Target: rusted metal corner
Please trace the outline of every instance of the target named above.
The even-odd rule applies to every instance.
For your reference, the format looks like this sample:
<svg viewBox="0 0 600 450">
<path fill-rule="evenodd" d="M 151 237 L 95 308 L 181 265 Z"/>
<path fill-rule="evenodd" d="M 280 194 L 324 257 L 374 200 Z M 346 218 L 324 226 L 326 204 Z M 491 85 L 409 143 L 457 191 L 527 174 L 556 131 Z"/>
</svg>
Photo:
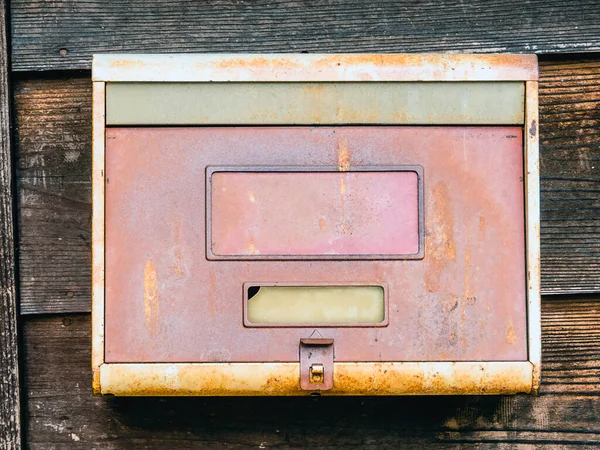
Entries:
<svg viewBox="0 0 600 450">
<path fill-rule="evenodd" d="M 100 367 L 96 368 L 92 368 L 92 392 L 94 396 L 98 396 L 102 395 L 101 389 L 100 374 Z"/>
</svg>

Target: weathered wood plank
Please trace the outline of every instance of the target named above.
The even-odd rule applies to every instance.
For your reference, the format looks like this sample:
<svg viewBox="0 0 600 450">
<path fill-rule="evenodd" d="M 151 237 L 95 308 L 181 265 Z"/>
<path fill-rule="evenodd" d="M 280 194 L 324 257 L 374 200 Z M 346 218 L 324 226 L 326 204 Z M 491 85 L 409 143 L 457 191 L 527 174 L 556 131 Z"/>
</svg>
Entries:
<svg viewBox="0 0 600 450">
<path fill-rule="evenodd" d="M 137 448 L 141 449 L 226 447 L 231 448 L 261 447 L 298 448 L 348 447 L 371 448 L 421 448 L 428 445 L 437 448 L 459 448 L 466 443 L 494 443 L 499 448 L 530 448 L 544 444 L 551 448 L 567 448 L 573 445 L 600 444 L 600 377 L 597 370 L 600 365 L 600 300 L 564 300 L 543 302 L 543 382 L 540 396 L 489 397 L 287 398 L 99 398 L 91 396 L 90 343 L 90 321 L 88 315 L 27 317 L 24 326 L 25 356 L 25 378 L 28 389 L 27 442 L 31 449 L 64 448 Z"/>
<path fill-rule="evenodd" d="M 141 0 L 132 1 L 70 0 L 62 2 L 49 2 L 45 0 L 13 0 L 11 4 L 13 32 L 13 68 L 19 70 L 90 69 L 91 54 L 106 52 L 419 52 L 459 51 L 464 52 L 532 52 L 541 53 L 600 51 L 600 8 L 596 0 L 579 0 L 567 2 L 556 0 L 536 0 L 524 2 L 519 0 L 479 0 L 467 2 L 407 1 L 385 0 L 374 2 L 358 0 L 303 2 L 288 0 L 243 2 L 228 0 L 196 2 L 158 0 L 151 3 Z"/>
<path fill-rule="evenodd" d="M 542 394 L 556 393 L 591 394 L 600 395 L 600 335 L 600 300 L 544 299 L 542 303 L 542 316 L 543 380 Z"/>
<path fill-rule="evenodd" d="M 8 450 L 21 449 L 20 414 L 20 397 L 18 359 L 17 302 L 16 287 L 14 237 L 13 187 L 12 164 L 10 99 L 11 93 L 9 85 L 9 57 L 7 29 L 7 5 L 5 0 L 0 0 L 0 448 Z"/>
<path fill-rule="evenodd" d="M 596 292 L 600 290 L 600 62 L 597 57 L 591 60 L 543 62 L 540 75 L 540 128 L 542 212 L 541 217 L 542 287 L 545 294 Z"/>
<path fill-rule="evenodd" d="M 63 74 L 59 76 L 17 79 L 14 90 L 17 118 L 19 222 L 21 309 L 23 314 L 55 312 L 86 312 L 90 311 L 91 141 L 91 83 L 88 72 Z M 540 101 L 541 107 L 542 215 L 542 289 L 545 294 L 563 293 L 600 292 L 600 150 L 600 57 L 585 60 L 547 61 L 541 63 Z"/>
<path fill-rule="evenodd" d="M 31 79 L 15 82 L 17 166 L 18 173 L 20 293 L 21 313 L 72 311 L 89 311 L 91 305 L 91 83 L 89 76 L 46 79 Z"/>
</svg>

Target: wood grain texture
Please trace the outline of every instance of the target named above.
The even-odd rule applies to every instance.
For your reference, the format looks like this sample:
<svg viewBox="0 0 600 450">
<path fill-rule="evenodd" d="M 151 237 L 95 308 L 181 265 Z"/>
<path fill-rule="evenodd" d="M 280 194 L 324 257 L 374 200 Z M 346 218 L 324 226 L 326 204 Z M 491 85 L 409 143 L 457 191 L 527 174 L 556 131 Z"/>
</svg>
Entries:
<svg viewBox="0 0 600 450">
<path fill-rule="evenodd" d="M 102 449 L 127 448 L 150 449 L 175 448 L 323 448 L 328 447 L 351 448 L 459 448 L 466 443 L 495 444 L 495 448 L 531 448 L 545 444 L 550 448 L 568 448 L 575 445 L 590 446 L 600 444 L 600 355 L 597 343 L 600 339 L 600 300 L 575 300 L 547 301 L 543 304 L 543 382 L 540 396 L 444 397 L 333 398 L 329 397 L 273 398 L 100 398 L 91 396 L 90 345 L 90 315 L 27 317 L 24 326 L 28 420 L 26 432 L 28 446 L 33 449 L 92 448 Z"/>
<path fill-rule="evenodd" d="M 546 394 L 553 393 L 600 394 L 600 326 L 600 299 L 590 300 L 559 299 L 553 298 L 542 302 L 542 309 L 543 387 L 542 392 Z"/>
<path fill-rule="evenodd" d="M 24 314 L 58 312 L 90 312 L 91 236 L 91 86 L 89 72 L 22 78 L 16 80 L 14 90 L 17 118 L 18 175 L 21 310 Z M 541 61 L 540 106 L 542 189 L 542 290 L 544 294 L 600 292 L 600 90 L 600 57 L 585 60 Z"/>
<path fill-rule="evenodd" d="M 539 83 L 540 113 L 541 197 L 542 201 L 541 221 L 542 289 L 545 294 L 598 292 L 600 288 L 600 58 L 576 61 L 547 61 L 542 63 Z"/>
<path fill-rule="evenodd" d="M 7 32 L 7 5 L 5 0 L 0 0 L 0 448 L 7 450 L 21 449 L 20 418 L 20 397 L 18 355 L 17 304 L 15 266 L 13 192 L 10 98 L 11 94 L 9 83 L 9 62 Z"/>
<path fill-rule="evenodd" d="M 86 76 L 72 77 L 46 79 L 31 79 L 15 82 L 16 128 L 18 194 L 20 286 L 21 313 L 72 311 L 89 311 L 91 305 L 91 80 Z"/>
<path fill-rule="evenodd" d="M 69 0 L 62 2 L 51 2 L 47 0 L 12 0 L 13 70 L 90 69 L 91 54 L 106 52 L 330 52 L 532 52 L 539 53 L 600 51 L 600 8 L 596 0 L 576 0 L 568 2 L 556 0 L 492 0 L 438 2 L 431 0 L 417 2 L 388 0 L 369 2 L 358 0 L 300 2 L 296 0 L 256 1 L 216 0 L 197 2 L 160 0 L 151 2 L 140 0 L 133 1 Z"/>
</svg>

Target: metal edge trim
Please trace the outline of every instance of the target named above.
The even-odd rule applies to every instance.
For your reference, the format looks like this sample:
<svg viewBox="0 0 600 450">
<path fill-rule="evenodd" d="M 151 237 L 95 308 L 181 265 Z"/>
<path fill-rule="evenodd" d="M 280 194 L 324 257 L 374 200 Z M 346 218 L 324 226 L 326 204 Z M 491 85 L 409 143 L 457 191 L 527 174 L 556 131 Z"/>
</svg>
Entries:
<svg viewBox="0 0 600 450">
<path fill-rule="evenodd" d="M 100 369 L 102 393 L 121 396 L 286 396 L 307 395 L 312 392 L 300 389 L 299 362 L 291 363 L 190 363 L 162 364 L 158 363 L 104 364 Z M 329 391 L 319 391 L 324 395 L 487 395 L 531 393 L 533 364 L 526 362 L 392 362 L 370 363 L 334 363 L 334 387 Z"/>
<path fill-rule="evenodd" d="M 540 287 L 541 283 L 540 264 L 540 191 L 539 168 L 539 117 L 538 94 L 538 83 L 534 81 L 527 81 L 526 88 L 525 137 L 524 141 L 525 149 L 525 163 L 526 217 L 527 292 L 528 347 L 529 361 L 533 364 L 532 381 L 532 393 L 538 394 L 541 378 L 541 300 Z"/>
<path fill-rule="evenodd" d="M 92 93 L 92 115 L 93 119 L 92 142 L 92 356 L 91 360 L 93 377 L 92 387 L 94 395 L 99 395 L 101 391 L 100 368 L 104 362 L 104 286 L 105 276 L 104 267 L 105 263 L 104 258 L 104 226 L 104 199 L 105 137 L 105 82 L 93 82 Z"/>
<path fill-rule="evenodd" d="M 183 81 L 201 82 L 218 81 L 226 82 L 251 81 L 305 82 L 310 81 L 502 81 L 532 81 L 538 79 L 537 55 L 497 54 L 430 54 L 99 54 L 93 55 L 92 81 L 146 81 L 150 82 Z"/>
</svg>

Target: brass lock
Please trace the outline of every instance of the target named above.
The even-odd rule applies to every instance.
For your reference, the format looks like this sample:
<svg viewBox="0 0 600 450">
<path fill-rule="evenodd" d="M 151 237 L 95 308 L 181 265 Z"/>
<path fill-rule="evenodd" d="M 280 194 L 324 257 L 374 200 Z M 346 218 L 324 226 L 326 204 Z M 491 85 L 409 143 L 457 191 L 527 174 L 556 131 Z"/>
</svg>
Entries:
<svg viewBox="0 0 600 450">
<path fill-rule="evenodd" d="M 324 382 L 324 368 L 323 364 L 312 364 L 309 370 L 309 379 L 311 384 L 323 384 Z"/>
</svg>

